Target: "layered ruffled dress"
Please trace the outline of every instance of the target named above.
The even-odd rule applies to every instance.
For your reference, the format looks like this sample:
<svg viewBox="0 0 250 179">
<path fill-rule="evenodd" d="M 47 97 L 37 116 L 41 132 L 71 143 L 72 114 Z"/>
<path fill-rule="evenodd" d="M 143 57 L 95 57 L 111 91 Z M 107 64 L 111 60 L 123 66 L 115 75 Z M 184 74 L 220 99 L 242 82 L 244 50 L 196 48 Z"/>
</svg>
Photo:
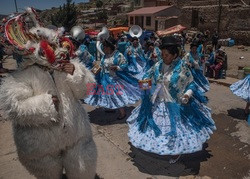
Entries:
<svg viewBox="0 0 250 179">
<path fill-rule="evenodd" d="M 140 105 L 133 110 L 131 115 L 127 120 L 129 128 L 128 137 L 133 146 L 142 150 L 162 155 L 174 155 L 191 153 L 202 150 L 202 146 L 210 137 L 210 136 L 216 128 L 213 120 L 211 117 L 211 111 L 205 104 L 207 101 L 203 94 L 199 89 L 197 85 L 193 80 L 193 77 L 191 72 L 184 61 L 178 58 L 169 66 L 165 65 L 162 60 L 156 63 L 147 73 L 144 78 L 147 79 L 152 79 L 153 84 L 151 90 L 145 90 L 141 105 Z M 192 94 L 187 104 L 182 104 L 182 98 L 186 94 Z"/>
<path fill-rule="evenodd" d="M 141 80 L 144 74 L 144 69 L 146 65 L 146 60 L 144 56 L 144 53 L 140 44 L 138 47 L 133 47 L 135 46 L 131 45 L 126 49 L 125 53 L 125 57 L 128 61 L 127 71 L 128 71 L 137 79 Z"/>
<path fill-rule="evenodd" d="M 90 84 L 88 89 L 88 97 L 84 101 L 89 105 L 102 107 L 110 109 L 115 109 L 123 107 L 130 104 L 134 104 L 140 99 L 141 95 L 141 91 L 138 85 L 138 80 L 133 77 L 126 71 L 127 67 L 127 61 L 124 57 L 119 51 L 115 51 L 110 57 L 106 55 L 102 58 L 100 66 L 101 66 L 101 70 L 96 79 L 97 84 Z M 110 70 L 110 67 L 114 65 L 117 66 L 117 71 Z"/>
<path fill-rule="evenodd" d="M 190 52 L 185 55 L 184 59 L 187 63 L 191 64 L 190 70 L 191 70 L 194 81 L 196 82 L 203 92 L 207 92 L 210 88 L 210 86 L 209 82 L 205 76 L 204 77 L 203 72 L 201 68 L 201 63 L 200 58 L 198 53 L 194 54 L 193 54 Z"/>
<path fill-rule="evenodd" d="M 247 102 L 250 102 L 250 75 L 246 76 L 244 79 L 237 81 L 239 82 L 234 83 L 230 86 L 230 90 L 233 91 L 231 92 L 241 98 Z"/>
<path fill-rule="evenodd" d="M 76 52 L 76 54 L 79 58 L 81 63 L 82 62 L 88 69 L 91 69 L 93 66 L 93 62 L 95 61 L 95 57 L 90 54 L 86 45 L 83 44 L 81 45 L 80 46 Z"/>
<path fill-rule="evenodd" d="M 130 46 L 130 42 L 125 41 L 123 42 L 118 42 L 117 47 L 118 51 L 122 53 L 124 56 L 125 54 L 126 49 Z"/>
</svg>

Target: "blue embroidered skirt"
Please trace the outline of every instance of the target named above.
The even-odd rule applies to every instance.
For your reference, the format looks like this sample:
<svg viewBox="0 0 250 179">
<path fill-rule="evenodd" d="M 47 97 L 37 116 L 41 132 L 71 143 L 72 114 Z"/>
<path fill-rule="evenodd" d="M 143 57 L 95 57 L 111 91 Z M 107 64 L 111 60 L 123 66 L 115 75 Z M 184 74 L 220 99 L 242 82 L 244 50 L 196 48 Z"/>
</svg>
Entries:
<svg viewBox="0 0 250 179">
<path fill-rule="evenodd" d="M 211 117 L 211 113 L 210 109 L 203 104 L 194 99 L 189 102 L 188 104 L 183 106 L 175 103 L 166 102 L 162 101 L 158 98 L 153 105 L 151 109 L 145 109 L 145 110 L 150 110 L 152 119 L 148 119 L 143 124 L 140 120 L 141 116 L 139 116 L 141 108 L 148 107 L 144 102 L 132 111 L 131 116 L 127 120 L 129 127 L 128 137 L 133 146 L 134 146 L 145 151 L 155 153 L 161 155 L 173 155 L 193 153 L 202 150 L 202 146 L 210 137 L 210 136 L 216 128 L 214 122 Z"/>
<path fill-rule="evenodd" d="M 239 80 L 239 81 L 235 83 L 230 86 L 230 89 L 233 93 L 234 94 L 246 101 L 249 102 L 250 102 L 250 75 L 249 75 L 244 78 L 245 79 Z"/>
<path fill-rule="evenodd" d="M 194 82 L 198 85 L 199 89 L 203 92 L 205 92 L 209 91 L 210 86 L 209 82 L 205 76 L 203 75 L 202 70 L 198 70 L 198 69 L 191 68 L 192 75 L 194 79 Z"/>
<path fill-rule="evenodd" d="M 135 77 L 136 79 L 141 80 L 143 77 L 145 73 L 144 69 L 146 65 L 146 60 L 145 62 L 144 58 L 140 57 L 134 58 L 136 57 L 129 57 L 129 62 L 127 67 L 127 71 Z"/>
<path fill-rule="evenodd" d="M 113 76 L 108 73 L 100 73 L 97 80 L 97 85 L 93 84 L 87 91 L 88 95 L 88 97 L 84 99 L 84 102 L 90 105 L 95 106 L 102 107 L 110 109 L 115 109 L 123 107 L 130 104 L 135 104 L 140 98 L 141 90 L 140 90 L 138 85 L 138 81 L 134 78 L 125 73 L 121 72 L 117 72 L 117 73 L 118 74 Z"/>
</svg>

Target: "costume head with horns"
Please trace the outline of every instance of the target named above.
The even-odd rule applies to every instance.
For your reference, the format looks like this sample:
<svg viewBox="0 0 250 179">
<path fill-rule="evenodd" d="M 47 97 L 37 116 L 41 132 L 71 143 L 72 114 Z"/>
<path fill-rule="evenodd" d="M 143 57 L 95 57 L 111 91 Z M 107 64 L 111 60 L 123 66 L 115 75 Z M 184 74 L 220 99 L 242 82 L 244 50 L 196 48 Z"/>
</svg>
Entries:
<svg viewBox="0 0 250 179">
<path fill-rule="evenodd" d="M 25 12 L 8 20 L 5 25 L 5 34 L 9 42 L 16 48 L 18 53 L 22 55 L 24 60 L 24 66 L 31 65 L 35 63 L 51 68 L 55 68 L 56 69 L 59 64 L 58 62 L 62 60 L 68 60 L 72 56 L 75 49 L 73 44 L 67 37 L 63 36 L 64 28 L 59 28 L 55 30 L 43 27 L 43 26 L 38 17 L 35 10 L 32 8 L 27 8 Z"/>
</svg>

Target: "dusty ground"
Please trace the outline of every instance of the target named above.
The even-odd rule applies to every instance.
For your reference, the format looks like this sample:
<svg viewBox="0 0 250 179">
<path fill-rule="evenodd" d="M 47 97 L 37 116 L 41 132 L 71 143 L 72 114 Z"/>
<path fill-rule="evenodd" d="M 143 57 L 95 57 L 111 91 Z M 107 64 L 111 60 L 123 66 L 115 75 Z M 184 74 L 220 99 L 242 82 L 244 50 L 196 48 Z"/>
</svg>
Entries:
<svg viewBox="0 0 250 179">
<path fill-rule="evenodd" d="M 234 77 L 238 78 L 237 77 L 238 73 L 238 67 L 250 67 L 250 47 L 246 47 L 247 51 L 243 51 L 239 49 L 235 46 L 233 47 L 225 47 L 226 52 L 228 56 L 228 67 L 227 76 Z M 239 59 L 242 57 L 244 57 L 243 59 Z"/>
</svg>

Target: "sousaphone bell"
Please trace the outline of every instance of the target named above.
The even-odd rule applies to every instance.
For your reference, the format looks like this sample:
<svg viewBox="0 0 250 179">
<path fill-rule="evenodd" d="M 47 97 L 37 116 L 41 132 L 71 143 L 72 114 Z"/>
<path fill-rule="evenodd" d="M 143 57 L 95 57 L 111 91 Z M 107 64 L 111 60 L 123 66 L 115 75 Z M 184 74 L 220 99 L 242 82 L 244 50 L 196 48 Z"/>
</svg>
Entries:
<svg viewBox="0 0 250 179">
<path fill-rule="evenodd" d="M 70 32 L 70 33 L 73 38 L 74 39 L 79 42 L 83 40 L 84 40 L 85 36 L 85 33 L 82 27 L 80 26 L 74 26 L 74 28 L 73 26 Z"/>
<path fill-rule="evenodd" d="M 142 28 L 141 27 L 137 25 L 134 25 L 130 28 L 129 33 L 131 37 L 135 37 L 139 38 L 142 34 Z"/>
<path fill-rule="evenodd" d="M 101 53 L 102 55 L 106 55 L 105 54 L 102 49 L 101 46 L 102 46 L 102 42 L 107 39 L 109 38 L 109 32 L 107 28 L 108 27 L 103 27 L 101 32 L 97 35 L 97 38 L 96 47 L 100 54 Z M 96 63 L 91 70 L 92 73 L 96 75 L 101 71 L 101 68 L 99 63 Z"/>
</svg>

